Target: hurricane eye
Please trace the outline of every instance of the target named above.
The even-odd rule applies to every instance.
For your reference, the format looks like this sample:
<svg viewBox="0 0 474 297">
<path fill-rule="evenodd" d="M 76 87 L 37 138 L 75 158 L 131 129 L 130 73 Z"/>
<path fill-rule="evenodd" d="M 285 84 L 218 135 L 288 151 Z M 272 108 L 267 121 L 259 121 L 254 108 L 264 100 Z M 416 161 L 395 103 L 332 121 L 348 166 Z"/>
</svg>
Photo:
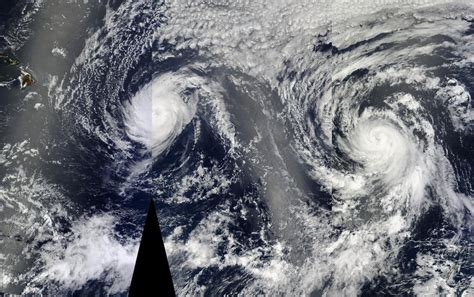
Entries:
<svg viewBox="0 0 474 297">
<path fill-rule="evenodd" d="M 474 4 L 473 0 L 406 0 L 402 1 L 344 0 L 122 0 L 118 1 L 2 0 L 0 7 L 0 295 L 79 296 L 123 296 L 128 294 L 148 205 L 155 205 L 176 296 L 473 296 L 472 246 L 474 113 L 472 95 L 474 88 Z M 160 275 L 151 284 L 160 287 Z"/>
</svg>

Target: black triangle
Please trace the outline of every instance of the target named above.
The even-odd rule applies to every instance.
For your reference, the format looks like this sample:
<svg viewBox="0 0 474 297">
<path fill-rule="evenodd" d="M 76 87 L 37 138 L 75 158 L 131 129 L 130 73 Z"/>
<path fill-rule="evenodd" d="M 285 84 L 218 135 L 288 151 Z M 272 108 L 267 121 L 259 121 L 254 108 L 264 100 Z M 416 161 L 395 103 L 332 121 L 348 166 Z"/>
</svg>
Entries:
<svg viewBox="0 0 474 297">
<path fill-rule="evenodd" d="M 150 203 L 142 237 L 139 249 L 129 292 L 129 297 L 142 296 L 175 296 L 175 294 L 168 262 L 159 225 L 153 200 Z"/>
</svg>

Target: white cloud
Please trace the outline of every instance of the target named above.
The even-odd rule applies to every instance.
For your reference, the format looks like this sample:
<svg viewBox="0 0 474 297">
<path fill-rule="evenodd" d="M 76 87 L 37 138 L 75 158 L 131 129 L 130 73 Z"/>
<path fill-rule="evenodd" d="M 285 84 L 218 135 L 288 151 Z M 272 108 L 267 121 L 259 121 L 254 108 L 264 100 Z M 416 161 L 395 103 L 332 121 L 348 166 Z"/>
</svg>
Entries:
<svg viewBox="0 0 474 297">
<path fill-rule="evenodd" d="M 59 284 L 61 289 L 78 290 L 91 280 L 99 280 L 104 281 L 106 290 L 111 294 L 125 291 L 129 287 L 139 245 L 135 239 L 128 242 L 124 239 L 120 240 L 114 230 L 115 218 L 107 213 L 88 218 L 84 218 L 74 223 L 70 233 L 46 245 L 41 252 L 41 260 L 44 264 L 43 271 L 36 276 L 32 283 L 27 288 L 25 292 L 35 292 L 35 284 L 55 282 Z"/>
</svg>

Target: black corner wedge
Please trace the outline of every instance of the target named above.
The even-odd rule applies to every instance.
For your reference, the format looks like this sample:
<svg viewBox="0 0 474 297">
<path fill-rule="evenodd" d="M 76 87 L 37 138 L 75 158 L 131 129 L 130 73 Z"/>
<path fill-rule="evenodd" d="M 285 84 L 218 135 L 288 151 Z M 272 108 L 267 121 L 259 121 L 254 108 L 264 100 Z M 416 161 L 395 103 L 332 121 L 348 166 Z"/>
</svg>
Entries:
<svg viewBox="0 0 474 297">
<path fill-rule="evenodd" d="M 164 296 L 175 296 L 175 292 L 164 246 L 153 200 L 151 200 L 149 205 L 148 212 L 143 232 L 139 249 L 129 292 L 129 297 Z"/>
</svg>

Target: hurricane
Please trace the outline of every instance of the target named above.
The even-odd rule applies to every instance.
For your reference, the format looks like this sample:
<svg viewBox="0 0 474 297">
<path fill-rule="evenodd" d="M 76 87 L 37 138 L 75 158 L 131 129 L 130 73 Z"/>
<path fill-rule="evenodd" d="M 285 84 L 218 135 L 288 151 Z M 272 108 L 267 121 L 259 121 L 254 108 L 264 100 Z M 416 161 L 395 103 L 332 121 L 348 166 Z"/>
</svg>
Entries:
<svg viewBox="0 0 474 297">
<path fill-rule="evenodd" d="M 28 60 L 38 82 L 25 90 L 8 89 L 2 92 L 22 99 L 1 104 L 0 201 L 1 236 L 6 248 L 0 248 L 0 262 L 3 268 L 2 288 L 25 294 L 67 295 L 71 293 L 127 296 L 149 199 L 154 199 L 177 296 L 369 296 L 390 295 L 425 296 L 471 296 L 474 292 L 472 273 L 474 111 L 471 95 L 474 90 L 474 5 L 469 1 L 425 0 L 375 1 L 292 1 L 204 1 L 123 1 L 63 3 L 65 11 L 71 5 L 80 16 L 67 21 L 56 18 L 56 1 L 44 0 L 26 6 L 27 18 L 16 20 L 30 28 L 15 45 L 1 45 L 11 50 L 34 48 L 35 36 L 47 29 L 30 25 L 37 15 L 47 19 L 61 32 L 78 31 L 73 45 L 66 34 L 53 42 L 54 48 L 31 55 L 47 54 L 57 66 L 50 68 L 39 58 Z"/>
</svg>

